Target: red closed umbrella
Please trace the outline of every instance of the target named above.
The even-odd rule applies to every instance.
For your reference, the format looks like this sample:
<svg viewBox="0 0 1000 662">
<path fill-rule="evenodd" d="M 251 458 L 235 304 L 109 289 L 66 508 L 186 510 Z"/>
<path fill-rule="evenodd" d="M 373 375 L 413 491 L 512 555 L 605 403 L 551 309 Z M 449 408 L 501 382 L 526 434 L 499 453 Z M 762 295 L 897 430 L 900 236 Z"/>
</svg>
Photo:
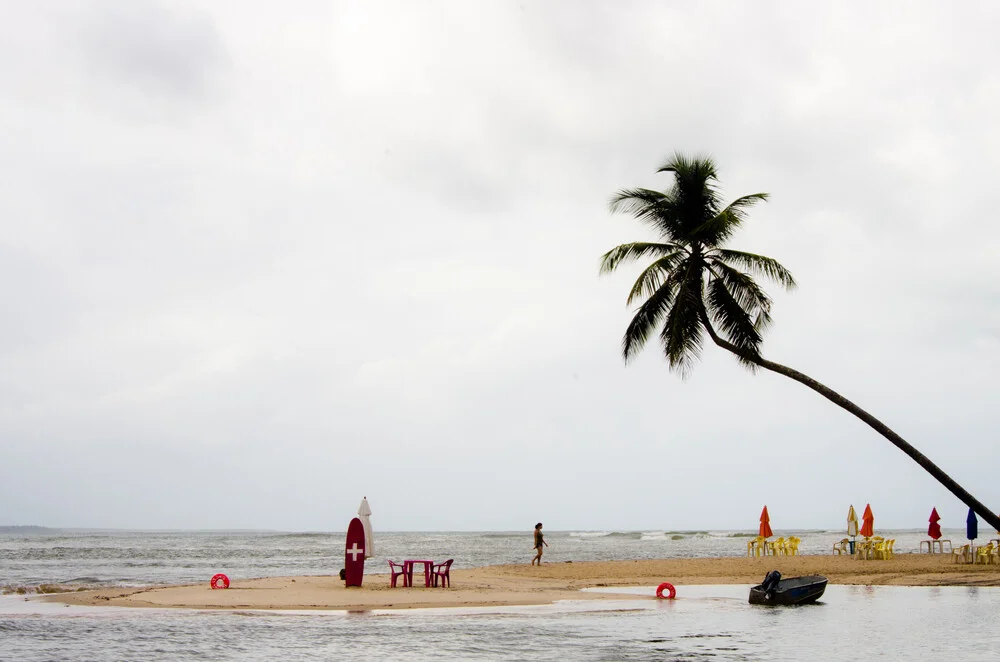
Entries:
<svg viewBox="0 0 1000 662">
<path fill-rule="evenodd" d="M 862 517 L 863 521 L 862 527 L 859 533 L 865 538 L 869 538 L 873 536 L 873 527 L 874 517 L 871 509 L 870 504 L 866 504 L 866 507 Z"/>
<path fill-rule="evenodd" d="M 941 527 L 939 523 L 940 517 L 937 512 L 935 506 L 932 510 L 929 520 L 930 524 L 928 530 L 928 535 L 931 539 L 936 540 L 940 539 L 942 534 Z"/>
<path fill-rule="evenodd" d="M 769 522 L 769 516 L 766 505 L 765 505 L 762 511 L 760 518 L 759 534 L 761 537 L 768 538 L 773 535 Z"/>
</svg>

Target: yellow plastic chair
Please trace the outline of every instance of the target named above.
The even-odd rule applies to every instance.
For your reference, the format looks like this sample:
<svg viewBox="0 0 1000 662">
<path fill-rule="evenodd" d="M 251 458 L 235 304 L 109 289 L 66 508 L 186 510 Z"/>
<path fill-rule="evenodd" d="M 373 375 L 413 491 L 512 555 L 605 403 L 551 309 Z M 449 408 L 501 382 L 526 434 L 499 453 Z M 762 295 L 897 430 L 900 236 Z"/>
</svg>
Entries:
<svg viewBox="0 0 1000 662">
<path fill-rule="evenodd" d="M 770 543 L 768 543 L 768 546 L 772 555 L 776 556 L 784 553 L 785 537 L 781 537 Z"/>
<path fill-rule="evenodd" d="M 994 545 L 991 541 L 985 546 L 977 549 L 975 563 L 990 564 L 992 561 Z"/>
<path fill-rule="evenodd" d="M 766 539 L 761 536 L 755 538 L 747 541 L 747 557 L 759 557 L 763 554 L 766 554 Z"/>
<path fill-rule="evenodd" d="M 785 544 L 785 551 L 784 549 L 786 555 L 798 555 L 798 547 L 800 542 L 801 542 L 800 538 L 793 536 L 789 536 Z"/>
<path fill-rule="evenodd" d="M 873 557 L 876 559 L 889 560 L 893 558 L 893 547 L 896 539 L 885 539 L 874 544 Z"/>
</svg>

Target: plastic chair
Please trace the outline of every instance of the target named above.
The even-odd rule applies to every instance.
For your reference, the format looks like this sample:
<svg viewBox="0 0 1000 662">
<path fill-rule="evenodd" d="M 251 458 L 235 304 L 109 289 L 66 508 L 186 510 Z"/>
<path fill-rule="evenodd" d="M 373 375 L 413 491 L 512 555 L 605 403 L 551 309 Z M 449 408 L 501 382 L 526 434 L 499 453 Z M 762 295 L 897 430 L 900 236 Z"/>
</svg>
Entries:
<svg viewBox="0 0 1000 662">
<path fill-rule="evenodd" d="M 991 542 L 985 546 L 978 549 L 976 553 L 975 563 L 991 564 L 993 555 L 994 544 Z"/>
<path fill-rule="evenodd" d="M 450 568 L 453 562 L 452 558 L 441 564 L 436 564 L 432 565 L 432 577 L 433 587 L 437 587 L 440 578 L 442 587 L 450 587 Z"/>
<path fill-rule="evenodd" d="M 747 557 L 758 557 L 767 552 L 767 544 L 766 539 L 761 536 L 757 536 L 747 542 Z"/>
<path fill-rule="evenodd" d="M 832 553 L 836 553 L 837 555 L 841 555 L 845 553 L 849 553 L 849 542 L 850 542 L 848 538 L 844 538 L 833 545 L 833 549 Z"/>
<path fill-rule="evenodd" d="M 774 541 L 767 544 L 772 556 L 776 556 L 785 552 L 785 537 L 780 537 Z"/>
<path fill-rule="evenodd" d="M 954 563 L 966 563 L 971 562 L 971 549 L 969 544 L 966 544 L 952 550 L 952 558 Z"/>
<path fill-rule="evenodd" d="M 893 547 L 895 540 L 893 539 L 886 539 L 874 543 L 873 558 L 884 560 L 888 560 L 892 558 L 893 554 Z"/>
<path fill-rule="evenodd" d="M 786 555 L 798 555 L 798 547 L 801 540 L 800 538 L 793 536 L 789 536 L 785 544 L 785 551 L 784 549 Z"/>
<path fill-rule="evenodd" d="M 391 587 L 395 588 L 397 585 L 397 578 L 402 575 L 403 579 L 403 586 L 406 587 L 410 586 L 408 573 L 407 575 L 404 565 L 395 563 L 390 560 L 387 560 L 390 566 L 391 580 Z"/>
</svg>

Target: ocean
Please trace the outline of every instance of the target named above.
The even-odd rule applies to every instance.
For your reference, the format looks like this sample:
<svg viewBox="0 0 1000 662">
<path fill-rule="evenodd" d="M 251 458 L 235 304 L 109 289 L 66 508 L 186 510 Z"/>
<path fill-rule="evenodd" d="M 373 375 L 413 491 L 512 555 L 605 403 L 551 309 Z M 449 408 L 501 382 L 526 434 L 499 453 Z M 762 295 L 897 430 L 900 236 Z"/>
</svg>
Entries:
<svg viewBox="0 0 1000 662">
<path fill-rule="evenodd" d="M 746 586 L 682 586 L 676 601 L 635 600 L 633 594 L 651 595 L 654 587 L 630 589 L 619 600 L 567 602 L 533 607 L 347 612 L 232 612 L 68 607 L 29 599 L 33 593 L 101 587 L 206 582 L 218 571 L 234 579 L 268 576 L 336 574 L 342 566 L 344 533 L 129 531 L 48 530 L 0 534 L 0 661 L 163 660 L 506 660 L 789 660 L 876 657 L 900 660 L 946 655 L 951 659 L 995 660 L 994 632 L 1000 621 L 1000 589 L 975 587 L 893 587 L 829 586 L 820 604 L 790 610 L 748 606 Z M 744 555 L 749 531 L 670 532 L 579 532 L 547 532 L 546 562 Z M 376 532 L 376 557 L 366 562 L 367 575 L 389 569 L 385 558 L 455 558 L 455 568 L 530 561 L 531 532 Z M 842 531 L 778 531 L 776 535 L 799 535 L 802 553 L 829 553 Z M 923 531 L 879 531 L 897 539 L 896 552 L 917 551 Z M 945 535 L 960 544 L 965 531 L 945 531 Z"/>
</svg>

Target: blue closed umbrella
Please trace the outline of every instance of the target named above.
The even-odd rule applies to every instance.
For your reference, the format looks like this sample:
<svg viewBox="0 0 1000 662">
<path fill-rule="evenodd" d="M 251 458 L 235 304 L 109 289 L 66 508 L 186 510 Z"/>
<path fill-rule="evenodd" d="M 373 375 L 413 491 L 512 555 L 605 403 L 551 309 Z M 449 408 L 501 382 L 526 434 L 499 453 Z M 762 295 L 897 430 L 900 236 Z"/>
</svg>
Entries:
<svg viewBox="0 0 1000 662">
<path fill-rule="evenodd" d="M 978 521 L 974 511 L 970 507 L 967 519 L 967 537 L 970 541 L 975 540 L 978 536 Z"/>
</svg>

